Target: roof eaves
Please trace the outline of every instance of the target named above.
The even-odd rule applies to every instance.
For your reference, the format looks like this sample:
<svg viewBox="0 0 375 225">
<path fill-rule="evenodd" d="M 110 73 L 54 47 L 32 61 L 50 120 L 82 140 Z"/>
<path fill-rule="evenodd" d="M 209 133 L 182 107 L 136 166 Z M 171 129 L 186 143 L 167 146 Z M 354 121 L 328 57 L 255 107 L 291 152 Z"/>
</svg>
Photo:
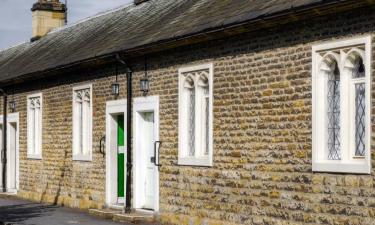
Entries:
<svg viewBox="0 0 375 225">
<path fill-rule="evenodd" d="M 18 76 L 18 78 L 27 77 L 32 77 L 32 75 L 48 73 L 64 69 L 88 62 L 111 57 L 115 54 L 122 53 L 130 56 L 133 54 L 137 54 L 137 52 L 147 53 L 147 49 L 157 49 L 157 51 L 163 50 L 164 47 L 176 42 L 191 43 L 187 41 L 188 39 L 204 35 L 204 36 L 208 36 L 211 34 L 216 34 L 224 30 L 233 29 L 243 26 L 250 23 L 252 24 L 257 23 L 264 23 L 264 21 L 268 21 L 275 20 L 281 17 L 287 17 L 294 14 L 300 14 L 307 11 L 320 7 L 320 8 L 332 6 L 338 3 L 342 3 L 348 5 L 353 5 L 359 2 L 352 0 L 324 0 L 323 2 L 321 1 L 311 4 L 294 7 L 274 13 L 265 14 L 260 16 L 239 22 L 234 20 L 232 23 L 224 24 L 218 27 L 213 27 L 197 31 L 197 32 L 187 34 L 179 36 L 174 36 L 170 38 L 163 39 L 150 43 L 131 48 L 116 49 L 115 51 L 98 54 L 93 57 L 88 58 L 71 63 L 31 73 Z M 374 4 L 374 2 L 362 1 L 368 4 Z M 220 36 L 212 35 L 219 38 Z M 0 83 L 6 83 L 5 81 Z"/>
</svg>

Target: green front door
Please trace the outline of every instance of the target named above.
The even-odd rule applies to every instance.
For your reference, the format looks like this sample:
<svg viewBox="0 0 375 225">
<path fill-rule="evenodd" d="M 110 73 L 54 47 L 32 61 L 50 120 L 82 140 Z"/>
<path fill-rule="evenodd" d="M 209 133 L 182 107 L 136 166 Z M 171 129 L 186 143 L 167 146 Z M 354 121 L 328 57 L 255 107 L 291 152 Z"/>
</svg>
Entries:
<svg viewBox="0 0 375 225">
<path fill-rule="evenodd" d="M 124 116 L 119 114 L 118 119 L 117 140 L 117 157 L 118 173 L 117 181 L 118 183 L 117 188 L 118 192 L 117 190 L 118 201 L 120 202 L 124 202 L 124 196 L 125 190 L 124 192 L 125 186 L 125 147 L 124 140 L 125 142 L 124 123 Z"/>
</svg>

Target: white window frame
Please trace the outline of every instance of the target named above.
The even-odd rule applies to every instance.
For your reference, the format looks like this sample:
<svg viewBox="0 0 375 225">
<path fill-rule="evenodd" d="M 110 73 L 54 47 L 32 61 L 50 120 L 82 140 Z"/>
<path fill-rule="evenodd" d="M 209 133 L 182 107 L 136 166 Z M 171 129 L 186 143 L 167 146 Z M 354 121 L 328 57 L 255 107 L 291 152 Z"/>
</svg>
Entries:
<svg viewBox="0 0 375 225">
<path fill-rule="evenodd" d="M 74 87 L 73 86 L 72 97 L 72 135 L 73 141 L 72 139 L 73 159 L 75 161 L 92 161 L 92 145 L 93 123 L 93 93 L 92 84 L 84 84 L 86 85 L 82 85 Z M 90 114 L 88 129 L 86 136 L 87 135 L 89 140 L 88 141 L 88 147 L 87 154 L 82 154 L 78 152 L 79 150 L 75 148 L 77 142 L 79 138 L 79 134 L 76 133 L 79 132 L 75 129 L 76 125 L 74 124 L 78 122 L 77 115 L 77 110 L 75 107 L 75 98 L 76 92 L 84 89 L 90 89 L 90 107 L 89 116 Z"/>
<path fill-rule="evenodd" d="M 43 128 L 42 129 L 43 122 L 43 98 L 42 93 L 37 93 L 35 94 L 27 95 L 27 158 L 30 159 L 37 159 L 41 160 L 42 158 L 42 143 L 43 137 L 42 139 L 43 133 L 42 134 Z M 31 131 L 30 130 L 32 127 L 30 123 L 31 121 L 31 113 L 30 109 L 31 105 L 30 99 L 33 98 L 39 98 L 40 100 L 39 125 L 38 123 L 39 130 L 38 128 L 39 135 L 37 135 L 38 139 L 38 144 L 34 147 L 38 148 L 37 150 L 32 148 L 31 145 L 33 145 L 35 141 L 31 135 L 30 136 Z M 34 153 L 37 152 L 39 153 Z"/>
<path fill-rule="evenodd" d="M 312 171 L 317 172 L 349 173 L 356 174 L 370 174 L 371 170 L 371 111 L 372 107 L 371 102 L 371 40 L 371 36 L 363 36 L 356 38 L 329 42 L 312 46 L 312 132 Z M 365 68 L 365 78 L 363 78 L 365 82 L 365 102 L 366 106 L 365 113 L 365 139 L 366 153 L 364 157 L 354 157 L 355 148 L 353 144 L 355 137 L 353 134 L 355 123 L 352 119 L 355 114 L 355 106 L 350 107 L 347 100 L 344 100 L 345 105 L 340 103 L 341 110 L 340 121 L 341 130 L 340 128 L 342 145 L 341 146 L 341 160 L 328 160 L 326 147 L 328 142 L 325 139 L 327 130 L 325 117 L 326 111 L 325 106 L 321 104 L 323 100 L 318 100 L 326 97 L 322 87 L 326 86 L 321 69 L 323 58 L 319 52 L 328 52 L 338 63 L 340 71 L 340 80 L 346 79 L 348 79 L 350 71 L 346 65 L 348 58 L 352 51 L 356 51 L 356 46 L 360 46 L 364 47 L 364 51 L 357 51 L 361 54 Z M 349 91 L 353 84 L 353 81 L 346 81 L 347 86 L 342 86 L 344 82 L 340 82 L 340 98 L 345 99 L 353 99 L 354 91 Z"/>
<path fill-rule="evenodd" d="M 212 62 L 207 64 L 204 64 L 180 68 L 178 71 L 179 81 L 178 79 L 179 85 L 179 138 L 178 163 L 179 165 L 194 166 L 205 166 L 209 167 L 213 166 L 213 100 L 213 66 Z M 183 98 L 182 93 L 184 81 L 183 78 L 183 74 L 190 72 L 198 71 L 201 70 L 209 70 L 208 74 L 209 94 L 210 101 L 209 102 L 209 129 L 208 134 L 209 138 L 208 143 L 208 155 L 199 157 L 195 156 L 188 156 L 188 147 L 186 147 L 187 143 L 184 143 L 184 137 L 188 135 L 182 121 L 185 121 L 186 119 L 183 112 Z M 197 143 L 195 140 L 195 152 L 202 152 Z M 197 130 L 199 130 L 199 124 L 196 122 L 195 125 L 195 135 L 197 135 Z M 198 119 L 195 120 L 198 121 L 200 120 Z"/>
</svg>

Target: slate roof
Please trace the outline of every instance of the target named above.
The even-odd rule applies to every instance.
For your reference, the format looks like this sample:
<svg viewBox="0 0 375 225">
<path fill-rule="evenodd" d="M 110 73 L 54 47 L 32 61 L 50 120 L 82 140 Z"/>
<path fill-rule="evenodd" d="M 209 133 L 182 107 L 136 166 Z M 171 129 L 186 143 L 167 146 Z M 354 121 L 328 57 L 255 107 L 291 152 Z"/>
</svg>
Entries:
<svg viewBox="0 0 375 225">
<path fill-rule="evenodd" d="M 90 18 L 75 24 L 57 30 L 50 33 L 36 42 L 28 42 L 5 50 L 0 53 L 0 82 L 9 80 L 24 75 L 38 72 L 81 61 L 121 50 L 128 50 L 133 48 L 205 31 L 218 27 L 223 27 L 234 24 L 256 19 L 263 16 L 289 10 L 298 7 L 302 7 L 327 2 L 327 0 L 150 0 L 139 5 L 131 4 L 110 12 Z"/>
</svg>

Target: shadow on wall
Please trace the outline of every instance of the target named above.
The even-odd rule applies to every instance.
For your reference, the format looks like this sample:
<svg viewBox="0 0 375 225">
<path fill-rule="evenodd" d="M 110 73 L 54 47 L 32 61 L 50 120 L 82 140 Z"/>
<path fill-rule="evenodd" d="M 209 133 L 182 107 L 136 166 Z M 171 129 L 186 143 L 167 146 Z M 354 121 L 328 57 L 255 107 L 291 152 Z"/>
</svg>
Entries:
<svg viewBox="0 0 375 225">
<path fill-rule="evenodd" d="M 61 191 L 64 180 L 66 173 L 66 166 L 67 154 L 67 150 L 65 150 L 64 153 L 64 162 L 60 170 L 61 171 L 61 175 L 60 175 L 58 188 L 55 195 L 54 200 L 52 203 L 54 205 L 58 205 L 59 202 L 58 201 L 61 194 Z M 41 202 L 45 201 L 45 197 L 48 189 L 49 189 L 49 184 L 47 181 L 47 184 L 41 196 L 40 202 Z M 61 205 L 64 206 L 64 202 L 61 202 Z M 50 201 L 49 203 L 51 203 Z M 1 222 L 0 224 L 1 225 Z"/>
<path fill-rule="evenodd" d="M 8 224 L 21 222 L 29 219 L 44 216 L 47 214 L 52 213 L 58 207 L 54 206 L 42 205 L 35 203 L 32 203 L 28 204 L 23 204 L 4 206 L 0 206 L 0 225 L 3 224 Z"/>
<path fill-rule="evenodd" d="M 56 195 L 54 201 L 54 205 L 57 205 L 58 203 L 59 196 L 61 195 L 61 191 L 64 180 L 66 173 L 66 166 L 67 154 L 67 150 L 65 150 L 64 153 L 64 162 L 61 170 L 62 170 L 60 177 L 58 191 L 57 189 Z M 62 205 L 64 205 L 63 203 Z"/>
</svg>

